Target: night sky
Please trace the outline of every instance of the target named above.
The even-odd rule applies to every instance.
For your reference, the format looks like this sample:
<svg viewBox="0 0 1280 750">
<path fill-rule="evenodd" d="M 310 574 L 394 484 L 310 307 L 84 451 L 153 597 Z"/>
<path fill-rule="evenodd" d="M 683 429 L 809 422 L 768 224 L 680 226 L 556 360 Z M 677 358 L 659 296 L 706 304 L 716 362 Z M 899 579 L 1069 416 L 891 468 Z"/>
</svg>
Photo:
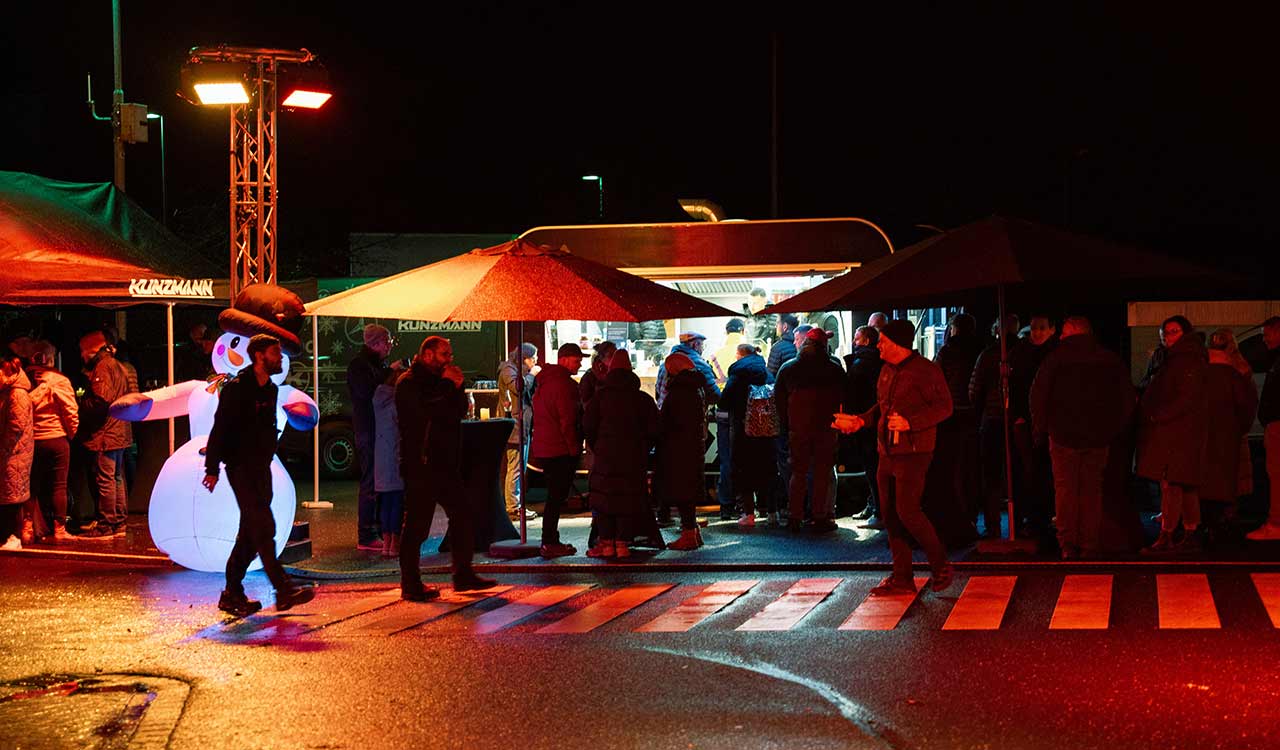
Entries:
<svg viewBox="0 0 1280 750">
<path fill-rule="evenodd" d="M 582 174 L 605 175 L 606 222 L 684 221 L 677 197 L 709 197 L 737 218 L 770 218 L 770 30 L 735 14 L 690 11 L 691 6 L 591 5 L 591 11 L 488 4 L 422 5 L 423 11 L 390 10 L 387 3 L 240 3 L 123 1 L 125 98 L 167 115 L 171 225 L 217 259 L 225 253 L 227 116 L 224 110 L 193 107 L 175 97 L 181 60 L 191 46 L 224 43 L 312 49 L 333 74 L 336 96 L 322 111 L 283 114 L 280 139 L 282 273 L 342 273 L 347 232 L 518 232 L 535 225 L 596 222 L 596 189 Z M 1174 17 L 1166 6 L 1127 10 L 931 10 L 922 4 L 900 19 L 812 15 L 778 22 L 780 217 L 860 216 L 884 225 L 899 246 L 924 236 L 916 223 L 950 227 L 1000 211 L 1204 261 L 1252 267 L 1275 277 L 1277 141 L 1275 69 L 1266 22 L 1216 6 Z M 88 119 L 84 75 L 91 71 L 100 114 L 109 111 L 111 87 L 110 1 L 45 3 L 31 24 L 6 23 L 10 78 L 1 168 L 78 181 L 111 180 L 110 127 Z M 160 213 L 158 136 L 151 144 L 129 146 L 129 192 L 148 209 Z"/>
</svg>

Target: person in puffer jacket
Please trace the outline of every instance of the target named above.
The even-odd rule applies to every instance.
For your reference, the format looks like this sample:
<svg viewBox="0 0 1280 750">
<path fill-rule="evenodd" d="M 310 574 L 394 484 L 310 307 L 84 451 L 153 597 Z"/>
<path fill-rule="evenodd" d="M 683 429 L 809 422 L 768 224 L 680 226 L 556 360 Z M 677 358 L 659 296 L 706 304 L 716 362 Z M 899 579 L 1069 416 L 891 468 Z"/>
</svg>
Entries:
<svg viewBox="0 0 1280 750">
<path fill-rule="evenodd" d="M 806 332 L 798 357 L 779 368 L 774 391 L 774 398 L 781 428 L 789 432 L 791 471 L 788 492 L 790 518 L 787 525 L 792 531 L 802 528 L 805 495 L 810 494 L 812 506 L 812 531 L 832 532 L 836 527 L 829 490 L 839 434 L 831 428 L 831 415 L 839 411 L 845 395 L 846 379 L 844 369 L 830 357 L 826 345 L 831 335 L 819 327 Z M 812 492 L 806 493 L 812 483 Z"/>
</svg>

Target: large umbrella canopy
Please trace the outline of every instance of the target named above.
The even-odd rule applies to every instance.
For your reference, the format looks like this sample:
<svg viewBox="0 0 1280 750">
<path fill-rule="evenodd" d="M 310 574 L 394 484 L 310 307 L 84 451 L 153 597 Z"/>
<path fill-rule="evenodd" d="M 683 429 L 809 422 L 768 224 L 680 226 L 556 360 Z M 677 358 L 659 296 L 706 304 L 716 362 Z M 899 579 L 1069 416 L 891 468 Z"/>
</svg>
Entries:
<svg viewBox="0 0 1280 750">
<path fill-rule="evenodd" d="M 520 239 L 478 250 L 372 282 L 307 304 L 307 314 L 334 316 L 412 319 L 428 321 L 582 320 L 637 322 L 661 319 L 736 316 L 734 312 L 648 280 L 574 255 L 565 248 L 554 248 Z"/>
<path fill-rule="evenodd" d="M 1243 277 L 1133 248 L 1022 220 L 996 216 L 951 230 L 876 260 L 769 308 L 772 313 L 876 307 L 912 307 L 971 301 L 995 287 L 1008 286 L 1016 298 L 1041 304 L 1050 298 L 1085 303 L 1140 298 L 1156 298 L 1245 292 L 1250 282 Z"/>
<path fill-rule="evenodd" d="M 214 296 L 212 277 L 217 273 L 214 265 L 191 250 L 110 183 L 83 184 L 55 181 L 24 173 L 0 172 L 0 268 L 0 304 L 86 303 L 91 304 L 127 304 L 158 299 L 208 298 Z M 220 288 L 225 298 L 225 281 Z"/>
</svg>

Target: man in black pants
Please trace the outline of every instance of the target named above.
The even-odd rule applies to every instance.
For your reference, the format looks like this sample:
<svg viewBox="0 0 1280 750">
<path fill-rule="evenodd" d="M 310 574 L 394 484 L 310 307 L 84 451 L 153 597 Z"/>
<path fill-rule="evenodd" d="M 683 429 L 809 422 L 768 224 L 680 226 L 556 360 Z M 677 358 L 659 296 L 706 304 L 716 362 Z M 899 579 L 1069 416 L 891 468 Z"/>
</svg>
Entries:
<svg viewBox="0 0 1280 750">
<path fill-rule="evenodd" d="M 279 437 L 276 421 L 278 388 L 270 376 L 283 372 L 280 340 L 270 335 L 258 334 L 251 338 L 246 352 L 253 364 L 223 386 L 206 450 L 206 474 L 202 484 L 212 493 L 218 481 L 220 464 L 224 465 L 241 514 L 237 537 L 226 566 L 226 587 L 219 599 L 219 609 L 237 617 L 245 617 L 261 609 L 261 603 L 247 598 L 243 586 L 244 575 L 255 556 L 262 560 L 263 568 L 276 592 L 276 610 L 283 611 L 314 598 L 313 588 L 295 585 L 284 571 L 275 554 L 275 522 L 271 511 L 272 489 L 271 465 Z"/>
<path fill-rule="evenodd" d="M 461 369 L 454 365 L 451 344 L 447 338 L 432 336 L 424 340 L 410 370 L 397 381 L 395 397 L 400 435 L 400 466 L 405 485 L 405 523 L 401 542 L 400 561 L 402 598 L 411 601 L 424 601 L 438 597 L 438 591 L 425 588 L 420 577 L 421 546 L 428 536 L 436 505 L 440 504 L 448 515 L 455 591 L 478 590 L 493 587 L 497 581 L 476 575 L 471 565 L 474 542 L 470 510 L 466 505 L 461 470 L 461 422 L 468 410 Z"/>
</svg>

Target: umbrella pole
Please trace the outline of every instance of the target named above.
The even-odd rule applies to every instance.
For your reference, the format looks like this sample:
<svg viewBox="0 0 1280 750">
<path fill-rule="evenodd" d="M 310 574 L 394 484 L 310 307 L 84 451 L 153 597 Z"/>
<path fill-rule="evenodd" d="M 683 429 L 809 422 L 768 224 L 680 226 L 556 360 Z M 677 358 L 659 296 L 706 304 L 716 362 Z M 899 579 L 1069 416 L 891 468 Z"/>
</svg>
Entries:
<svg viewBox="0 0 1280 750">
<path fill-rule="evenodd" d="M 313 433 L 313 495 L 312 500 L 303 502 L 302 507 L 309 509 L 333 509 L 333 503 L 329 501 L 322 501 L 319 496 L 320 458 L 319 421 L 312 429 Z M 318 363 L 319 358 L 318 315 L 312 315 L 312 379 L 313 397 L 318 411 L 320 402 Z"/>
<path fill-rule="evenodd" d="M 540 554 L 540 545 L 528 544 L 527 522 L 525 511 L 527 503 L 527 464 L 525 460 L 525 437 L 523 427 L 524 408 L 523 403 L 525 387 L 522 352 L 524 333 L 524 320 L 519 323 L 519 339 L 516 346 L 521 349 L 516 363 L 516 401 L 514 413 L 518 438 L 518 474 L 516 480 L 519 484 L 519 494 L 520 536 L 518 540 L 505 540 L 492 543 L 489 548 L 489 557 L 515 559 L 534 556 Z M 504 345 L 508 344 L 508 337 L 507 322 L 504 322 Z M 508 357 L 512 348 L 506 345 Z"/>
<path fill-rule="evenodd" d="M 174 303 L 168 302 L 166 306 L 166 334 L 167 344 L 166 348 L 167 386 L 174 386 L 174 328 L 173 313 Z M 168 455 L 172 456 L 175 450 L 175 419 L 171 416 L 167 421 L 168 443 Z"/>
<path fill-rule="evenodd" d="M 1009 531 L 1006 539 L 983 540 L 978 543 L 978 552 L 989 553 L 1035 552 L 1035 540 L 1016 540 L 1016 519 L 1011 442 L 1011 428 L 1009 408 L 1009 376 L 1007 331 L 1003 330 L 1006 313 L 1005 292 L 1004 285 L 1000 283 L 997 287 L 998 303 L 998 321 L 1000 353 L 1000 392 L 1001 396 L 1004 442 L 1005 474 Z"/>
</svg>

